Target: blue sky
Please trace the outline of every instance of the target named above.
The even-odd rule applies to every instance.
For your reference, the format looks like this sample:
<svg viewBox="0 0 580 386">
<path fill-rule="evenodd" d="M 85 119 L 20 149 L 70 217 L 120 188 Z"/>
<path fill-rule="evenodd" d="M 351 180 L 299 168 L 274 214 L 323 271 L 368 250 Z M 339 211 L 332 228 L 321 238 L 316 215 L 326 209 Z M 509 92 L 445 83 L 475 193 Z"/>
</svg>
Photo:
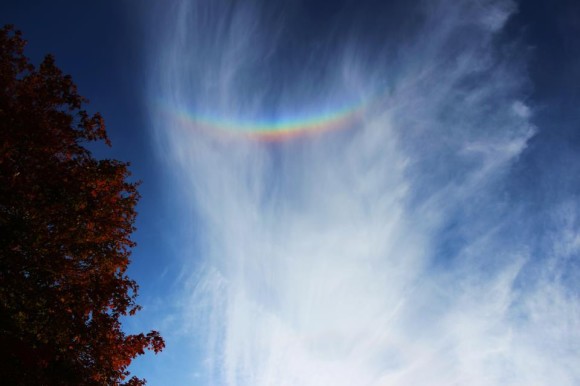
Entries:
<svg viewBox="0 0 580 386">
<path fill-rule="evenodd" d="M 580 248 L 579 192 L 580 180 L 580 6 L 573 1 L 435 1 L 431 2 L 327 1 L 239 2 L 235 1 L 81 1 L 4 1 L 0 6 L 0 22 L 15 24 L 29 41 L 27 53 L 36 64 L 45 53 L 53 53 L 62 71 L 71 74 L 93 110 L 103 114 L 114 147 L 94 149 L 96 155 L 130 161 L 135 178 L 143 180 L 131 274 L 140 285 L 141 314 L 126 321 L 128 331 L 160 329 L 168 344 L 165 352 L 136 359 L 133 370 L 154 385 L 455 385 L 574 385 L 580 383 L 580 308 L 578 284 Z M 232 133 L 236 125 L 204 124 L 209 115 L 219 122 L 238 122 L 245 127 L 322 116 L 312 134 L 274 142 Z M 325 116 L 346 106 L 357 112 L 325 130 Z"/>
</svg>

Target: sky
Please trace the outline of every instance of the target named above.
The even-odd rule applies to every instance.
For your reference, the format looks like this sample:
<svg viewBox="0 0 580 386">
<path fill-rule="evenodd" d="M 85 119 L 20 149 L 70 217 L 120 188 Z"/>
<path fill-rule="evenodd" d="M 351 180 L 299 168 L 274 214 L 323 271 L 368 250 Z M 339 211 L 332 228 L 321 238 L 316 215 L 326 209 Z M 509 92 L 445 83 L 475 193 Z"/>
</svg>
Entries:
<svg viewBox="0 0 580 386">
<path fill-rule="evenodd" d="M 130 275 L 140 284 L 141 313 L 123 322 L 128 333 L 159 329 L 168 345 L 162 354 L 139 357 L 130 368 L 151 385 L 297 386 L 486 385 L 580 385 L 580 205 L 580 4 L 574 1 L 445 0 L 415 1 L 340 0 L 336 1 L 131 0 L 90 2 L 21 0 L 0 2 L 0 24 L 13 23 L 28 39 L 27 54 L 35 64 L 48 52 L 90 100 L 89 110 L 103 114 L 113 148 L 93 147 L 94 155 L 130 161 L 134 179 L 143 181 Z"/>
</svg>

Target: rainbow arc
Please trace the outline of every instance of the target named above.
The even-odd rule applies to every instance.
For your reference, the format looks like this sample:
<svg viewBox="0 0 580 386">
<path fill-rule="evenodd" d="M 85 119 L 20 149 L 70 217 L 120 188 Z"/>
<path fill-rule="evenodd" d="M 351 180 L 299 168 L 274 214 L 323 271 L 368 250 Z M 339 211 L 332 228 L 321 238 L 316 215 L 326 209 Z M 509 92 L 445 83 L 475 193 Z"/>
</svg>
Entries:
<svg viewBox="0 0 580 386">
<path fill-rule="evenodd" d="M 351 127 L 360 119 L 368 105 L 360 102 L 359 104 L 331 112 L 321 114 L 317 116 L 312 115 L 299 118 L 293 118 L 251 121 L 231 120 L 194 113 L 187 110 L 181 110 L 176 117 L 185 125 L 207 132 L 222 136 L 247 138 L 267 142 L 280 142 L 296 138 L 316 135 L 328 132 L 337 131 Z"/>
</svg>

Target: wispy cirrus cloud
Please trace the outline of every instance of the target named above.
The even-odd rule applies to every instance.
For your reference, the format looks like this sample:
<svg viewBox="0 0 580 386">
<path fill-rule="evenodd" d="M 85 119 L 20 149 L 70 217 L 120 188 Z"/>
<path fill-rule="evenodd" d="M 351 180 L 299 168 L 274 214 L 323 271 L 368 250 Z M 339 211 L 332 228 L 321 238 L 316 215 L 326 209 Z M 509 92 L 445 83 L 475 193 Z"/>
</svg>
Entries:
<svg viewBox="0 0 580 386">
<path fill-rule="evenodd" d="M 525 62 L 516 43 L 506 41 L 502 29 L 516 7 L 512 1 L 442 1 L 418 3 L 404 11 L 410 21 L 384 36 L 367 34 L 363 15 L 328 36 L 295 44 L 297 12 L 277 13 L 259 4 L 235 4 L 224 1 L 175 2 L 166 13 L 151 62 L 152 122 L 163 160 L 178 172 L 174 187 L 182 192 L 184 213 L 191 213 L 197 245 L 195 261 L 184 260 L 196 272 L 184 284 L 182 312 L 174 323 L 192 325 L 205 366 L 200 378 L 209 385 L 481 385 L 576 384 L 580 376 L 573 363 L 578 361 L 580 314 L 568 280 L 562 276 L 578 253 L 576 207 L 558 214 L 532 214 L 527 204 L 509 196 L 511 172 L 536 129 L 530 124 L 531 110 L 525 103 Z M 341 129 L 274 143 L 204 131 L 198 117 L 212 113 L 226 121 L 261 122 L 325 112 L 342 103 L 358 105 L 356 117 Z M 539 216 L 553 227 L 540 233 L 531 225 Z"/>
</svg>

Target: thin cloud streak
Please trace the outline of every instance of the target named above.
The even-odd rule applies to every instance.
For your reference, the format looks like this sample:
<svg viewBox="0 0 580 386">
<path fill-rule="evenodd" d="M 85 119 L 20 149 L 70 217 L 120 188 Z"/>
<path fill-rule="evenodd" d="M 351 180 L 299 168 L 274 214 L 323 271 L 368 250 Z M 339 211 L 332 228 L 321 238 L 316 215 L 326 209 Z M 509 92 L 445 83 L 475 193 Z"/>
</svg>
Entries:
<svg viewBox="0 0 580 386">
<path fill-rule="evenodd" d="M 571 268 L 567 261 L 579 253 L 576 207 L 548 216 L 554 232 L 529 243 L 529 223 L 536 220 L 522 204 L 506 198 L 510 174 L 535 131 L 529 121 L 533 112 L 525 103 L 525 57 L 517 57 L 518 44 L 506 42 L 501 30 L 516 8 L 512 1 L 441 1 L 419 3 L 409 11 L 421 21 L 404 35 L 383 36 L 380 43 L 366 44 L 357 21 L 336 33 L 344 45 L 317 51 L 316 61 L 290 70 L 281 63 L 290 20 L 259 6 L 226 2 L 178 1 L 166 12 L 151 64 L 152 127 L 163 161 L 176 171 L 175 186 L 186 198 L 184 213 L 190 213 L 199 245 L 192 253 L 200 258 L 184 261 L 194 272 L 184 284 L 180 324 L 196 330 L 197 346 L 205 359 L 203 379 L 209 386 L 316 385 L 574 385 L 580 381 L 580 372 L 574 364 L 580 360 L 580 307 L 563 273 Z M 326 109 L 342 100 L 373 100 L 351 128 L 276 144 L 215 136 L 177 118 L 173 112 L 187 110 L 223 115 L 223 120 L 257 119 L 272 111 L 282 114 Z M 327 70 L 321 79 L 311 74 L 321 67 Z"/>
</svg>

